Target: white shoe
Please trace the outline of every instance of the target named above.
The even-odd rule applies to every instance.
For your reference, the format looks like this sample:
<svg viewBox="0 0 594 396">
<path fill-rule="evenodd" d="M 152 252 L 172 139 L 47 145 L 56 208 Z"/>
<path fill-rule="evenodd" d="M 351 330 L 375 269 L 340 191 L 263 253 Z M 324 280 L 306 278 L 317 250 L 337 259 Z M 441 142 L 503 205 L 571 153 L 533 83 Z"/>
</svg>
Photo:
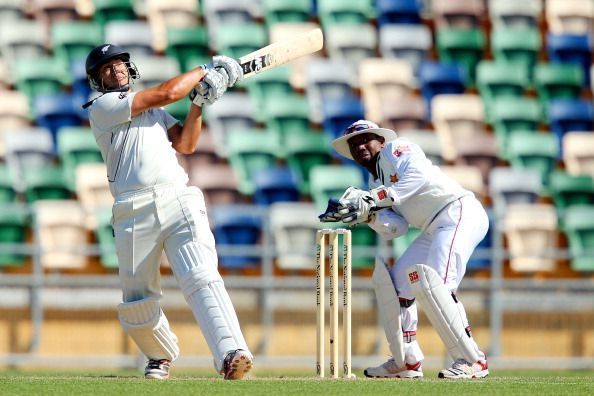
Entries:
<svg viewBox="0 0 594 396">
<path fill-rule="evenodd" d="M 243 379 L 246 374 L 251 370 L 253 363 L 253 358 L 251 354 L 247 351 L 239 349 L 227 353 L 224 359 L 222 372 L 225 380 L 239 380 Z"/>
<path fill-rule="evenodd" d="M 168 379 L 170 375 L 169 371 L 171 367 L 171 361 L 166 359 L 158 360 L 150 359 L 147 364 L 144 373 L 146 379 L 154 379 L 163 380 Z"/>
<path fill-rule="evenodd" d="M 454 379 L 464 379 L 483 378 L 489 375 L 488 365 L 486 360 L 481 360 L 474 363 L 470 363 L 463 359 L 457 359 L 453 364 L 451 368 L 445 369 L 440 371 L 438 375 L 439 378 Z"/>
<path fill-rule="evenodd" d="M 391 358 L 381 365 L 376 367 L 370 367 L 364 370 L 364 376 L 372 378 L 422 378 L 423 374 L 420 361 L 414 364 L 406 364 L 405 367 L 399 367 L 393 358 Z"/>
</svg>

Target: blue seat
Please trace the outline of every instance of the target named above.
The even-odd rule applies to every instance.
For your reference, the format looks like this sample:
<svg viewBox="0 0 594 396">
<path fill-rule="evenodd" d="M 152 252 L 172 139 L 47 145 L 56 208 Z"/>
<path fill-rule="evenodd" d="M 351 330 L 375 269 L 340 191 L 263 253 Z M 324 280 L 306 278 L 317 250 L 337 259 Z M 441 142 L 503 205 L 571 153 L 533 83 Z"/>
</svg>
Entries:
<svg viewBox="0 0 594 396">
<path fill-rule="evenodd" d="M 421 88 L 421 93 L 428 107 L 428 111 L 430 111 L 430 104 L 433 97 L 439 94 L 459 94 L 464 93 L 465 89 L 466 77 L 464 70 L 461 65 L 455 64 L 448 64 L 436 62 L 425 62 L 420 66 L 419 81 Z"/>
<path fill-rule="evenodd" d="M 237 269 L 254 268 L 260 266 L 261 262 L 261 256 L 249 250 L 260 243 L 263 226 L 263 219 L 254 208 L 252 205 L 217 205 L 211 208 L 213 231 L 219 252 L 219 258 L 221 267 L 229 269 Z M 245 249 L 243 252 L 239 251 L 232 251 L 226 252 L 225 249 Z"/>
<path fill-rule="evenodd" d="M 35 117 L 35 122 L 40 126 L 49 129 L 52 133 L 54 144 L 56 143 L 56 135 L 59 128 L 66 126 L 77 126 L 81 125 L 82 120 L 74 104 L 74 100 L 72 94 L 61 93 L 56 94 L 40 95 L 34 99 L 33 110 Z"/>
<path fill-rule="evenodd" d="M 79 59 L 72 62 L 71 64 L 72 80 L 72 92 L 75 102 L 85 103 L 89 100 L 92 90 L 89 85 L 87 78 L 84 59 Z M 85 114 L 85 118 L 89 118 L 86 114 L 88 111 L 84 109 L 84 113 L 79 112 L 80 115 Z"/>
<path fill-rule="evenodd" d="M 348 96 L 343 98 L 327 98 L 323 104 L 323 125 L 325 133 L 332 139 L 333 139 L 341 135 L 344 130 L 351 124 L 356 121 L 365 118 L 365 114 L 363 104 L 359 98 L 352 96 Z"/>
<path fill-rule="evenodd" d="M 565 133 L 569 131 L 587 131 L 594 130 L 594 109 L 591 102 L 578 99 L 559 99 L 550 101 L 548 111 L 550 128 L 557 136 L 559 140 L 559 144 L 562 144 L 562 138 Z"/>
<path fill-rule="evenodd" d="M 422 9 L 422 1 L 416 0 L 376 0 L 376 8 L 378 15 L 377 20 L 379 25 L 382 26 L 386 24 L 420 24 L 422 21 L 420 16 Z"/>
<path fill-rule="evenodd" d="M 483 239 L 476 247 L 467 264 L 467 271 L 474 271 L 491 270 L 491 250 L 493 245 L 492 242 L 492 231 L 494 226 L 494 222 L 493 215 L 489 213 L 489 228 L 486 235 Z"/>
<path fill-rule="evenodd" d="M 253 180 L 255 189 L 253 197 L 254 203 L 261 205 L 269 205 L 278 202 L 297 202 L 300 198 L 298 177 L 295 171 L 290 168 L 284 167 L 274 167 L 258 171 L 253 174 Z"/>
<path fill-rule="evenodd" d="M 591 65 L 592 49 L 592 45 L 591 40 L 588 35 L 560 34 L 549 33 L 547 36 L 547 43 L 546 47 L 548 56 L 551 62 L 558 63 L 575 63 L 581 66 L 584 72 L 585 79 L 584 84 L 587 86 L 590 82 L 590 78 L 589 69 Z"/>
</svg>

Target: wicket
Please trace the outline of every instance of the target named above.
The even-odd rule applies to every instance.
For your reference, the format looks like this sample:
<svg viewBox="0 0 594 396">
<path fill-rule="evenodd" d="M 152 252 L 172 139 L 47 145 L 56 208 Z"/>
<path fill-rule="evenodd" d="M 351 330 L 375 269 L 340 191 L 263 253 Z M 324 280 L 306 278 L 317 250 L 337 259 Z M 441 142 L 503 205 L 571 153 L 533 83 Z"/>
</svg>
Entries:
<svg viewBox="0 0 594 396">
<path fill-rule="evenodd" d="M 351 237 L 351 231 L 346 229 L 323 229 L 316 232 L 316 283 L 317 305 L 317 359 L 316 368 L 317 376 L 321 378 L 325 377 L 325 273 L 326 239 L 328 244 L 329 270 L 329 299 L 330 315 L 329 322 L 330 338 L 330 374 L 332 378 L 339 378 L 337 366 L 338 362 L 338 320 L 339 316 L 338 309 L 338 257 L 339 235 L 342 235 L 343 249 L 343 315 L 343 378 L 353 378 L 351 359 Z"/>
</svg>

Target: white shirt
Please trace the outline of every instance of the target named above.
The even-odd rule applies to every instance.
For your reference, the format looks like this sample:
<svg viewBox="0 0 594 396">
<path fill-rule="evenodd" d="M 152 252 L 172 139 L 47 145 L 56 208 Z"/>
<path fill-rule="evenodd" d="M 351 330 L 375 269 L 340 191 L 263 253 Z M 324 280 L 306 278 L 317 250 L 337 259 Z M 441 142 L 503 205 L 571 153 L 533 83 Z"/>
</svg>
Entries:
<svg viewBox="0 0 594 396">
<path fill-rule="evenodd" d="M 382 185 L 388 188 L 388 192 L 394 201 L 393 210 L 400 215 L 411 225 L 417 228 L 425 229 L 441 209 L 462 196 L 473 195 L 473 193 L 463 188 L 455 181 L 443 174 L 440 169 L 429 161 L 420 147 L 406 138 L 400 137 L 392 141 L 387 142 L 379 155 L 376 167 L 378 179 L 373 180 L 373 175 L 369 175 L 369 188 L 373 189 Z M 375 219 L 379 221 L 379 217 Z"/>
<path fill-rule="evenodd" d="M 125 93 L 114 92 L 104 94 L 95 101 L 90 109 L 90 124 L 107 168 L 107 174 L 111 193 L 115 197 L 119 194 L 165 183 L 173 183 L 186 184 L 188 180 L 186 172 L 178 163 L 175 152 L 168 138 L 167 130 L 178 122 L 175 118 L 162 109 L 148 109 L 132 119 L 131 114 L 132 103 L 135 93 L 131 92 Z"/>
</svg>

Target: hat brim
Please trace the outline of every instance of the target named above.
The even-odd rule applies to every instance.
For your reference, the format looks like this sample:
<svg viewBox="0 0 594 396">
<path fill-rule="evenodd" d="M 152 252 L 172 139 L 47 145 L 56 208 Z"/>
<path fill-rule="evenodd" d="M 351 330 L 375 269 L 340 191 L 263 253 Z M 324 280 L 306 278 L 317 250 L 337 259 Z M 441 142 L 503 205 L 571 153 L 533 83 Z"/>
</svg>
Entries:
<svg viewBox="0 0 594 396">
<path fill-rule="evenodd" d="M 348 143 L 348 140 L 356 136 L 369 133 L 374 134 L 380 136 L 384 138 L 386 142 L 393 140 L 397 138 L 397 134 L 392 130 L 384 128 L 370 128 L 348 134 L 335 139 L 331 143 L 334 149 L 341 155 L 346 158 L 353 160 Z"/>
</svg>

